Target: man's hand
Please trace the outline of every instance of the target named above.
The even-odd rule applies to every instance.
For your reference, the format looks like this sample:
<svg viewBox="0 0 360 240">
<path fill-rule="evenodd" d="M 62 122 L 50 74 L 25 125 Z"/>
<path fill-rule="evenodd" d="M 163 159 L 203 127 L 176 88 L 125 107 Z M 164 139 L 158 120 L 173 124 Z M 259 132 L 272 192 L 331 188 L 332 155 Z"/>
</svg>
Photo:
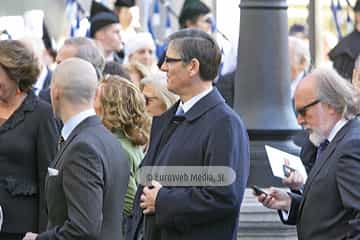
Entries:
<svg viewBox="0 0 360 240">
<path fill-rule="evenodd" d="M 283 184 L 291 189 L 296 190 L 300 190 L 301 188 L 304 184 L 304 178 L 299 171 L 295 170 L 290 173 L 289 177 L 285 178 L 282 180 Z"/>
<path fill-rule="evenodd" d="M 291 199 L 289 195 L 287 193 L 277 189 L 270 187 L 267 191 L 268 193 L 265 197 L 265 194 L 260 194 L 262 195 L 257 196 L 257 200 L 265 206 L 265 207 L 273 209 L 284 210 L 289 211 L 291 204 Z"/>
<path fill-rule="evenodd" d="M 35 240 L 38 235 L 38 234 L 30 232 L 27 232 L 24 238 L 22 239 L 25 240 Z"/>
<path fill-rule="evenodd" d="M 159 191 L 162 186 L 159 182 L 153 180 L 151 183 L 151 187 L 148 186 L 144 187 L 143 192 L 140 198 L 141 202 L 140 201 L 140 206 L 143 210 L 143 213 L 146 214 L 150 214 L 155 213 L 155 203 L 157 195 Z"/>
</svg>

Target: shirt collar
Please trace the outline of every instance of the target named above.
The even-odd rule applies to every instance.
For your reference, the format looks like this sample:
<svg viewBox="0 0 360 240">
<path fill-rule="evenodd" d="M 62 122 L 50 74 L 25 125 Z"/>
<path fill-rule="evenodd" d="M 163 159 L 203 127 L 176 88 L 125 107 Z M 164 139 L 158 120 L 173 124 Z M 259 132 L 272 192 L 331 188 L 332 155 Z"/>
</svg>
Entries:
<svg viewBox="0 0 360 240">
<path fill-rule="evenodd" d="M 349 121 L 343 118 L 339 120 L 332 129 L 327 139 L 330 142 L 334 139 L 336 135 L 344 126 Z"/>
<path fill-rule="evenodd" d="M 86 110 L 79 113 L 69 119 L 64 125 L 61 131 L 61 134 L 65 141 L 69 137 L 71 133 L 75 128 L 75 127 L 79 125 L 82 121 L 91 116 L 96 115 L 95 111 L 92 107 L 91 109 Z"/>
<path fill-rule="evenodd" d="M 195 96 L 190 99 L 184 103 L 183 104 L 180 100 L 180 103 L 178 107 L 178 112 L 181 107 L 183 109 L 184 113 L 186 113 L 199 101 L 204 97 L 207 95 L 212 91 L 213 87 L 211 85 L 209 88 Z"/>
</svg>

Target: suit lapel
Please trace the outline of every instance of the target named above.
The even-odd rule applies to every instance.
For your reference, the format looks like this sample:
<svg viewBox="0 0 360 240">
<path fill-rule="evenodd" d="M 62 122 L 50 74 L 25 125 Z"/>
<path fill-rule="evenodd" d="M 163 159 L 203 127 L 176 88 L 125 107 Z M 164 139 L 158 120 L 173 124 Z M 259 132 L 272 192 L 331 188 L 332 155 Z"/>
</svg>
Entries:
<svg viewBox="0 0 360 240">
<path fill-rule="evenodd" d="M 299 216 L 300 217 L 305 200 L 306 200 L 307 194 L 312 185 L 314 180 L 321 170 L 326 164 L 329 164 L 329 160 L 336 149 L 337 146 L 339 141 L 341 141 L 346 134 L 349 130 L 354 120 L 350 120 L 336 135 L 335 137 L 321 155 L 319 159 L 315 161 L 315 163 L 309 174 L 308 178 L 305 185 L 303 194 L 303 198 L 300 204 L 298 217 Z"/>
<path fill-rule="evenodd" d="M 159 117 L 154 118 L 153 123 L 153 127 L 151 131 L 158 135 L 152 140 L 151 147 L 148 152 L 145 158 L 140 167 L 144 165 L 147 166 L 156 165 L 157 159 L 161 159 L 162 154 L 164 154 L 165 147 L 158 152 L 159 143 L 166 129 L 169 125 L 172 119 L 175 114 L 178 107 L 180 100 L 169 109 L 169 110 Z M 186 119 L 185 122 L 190 122 L 195 120 L 207 112 L 218 104 L 226 102 L 225 101 L 220 94 L 216 88 L 214 87 L 212 91 L 207 95 L 198 101 L 185 115 Z"/>
<path fill-rule="evenodd" d="M 55 167 L 61 158 L 61 157 L 65 150 L 77 135 L 85 128 L 92 125 L 101 124 L 100 119 L 96 116 L 90 116 L 82 121 L 79 125 L 75 127 L 68 138 L 65 142 L 64 145 L 56 155 L 54 161 L 51 162 L 50 167 L 55 168 Z"/>
<path fill-rule="evenodd" d="M 176 111 L 179 101 L 178 102 L 162 115 L 158 117 L 154 117 L 153 122 L 153 126 L 151 130 L 152 134 L 156 135 L 151 139 L 150 146 L 149 150 L 146 155 L 139 167 L 146 166 L 151 166 L 155 164 L 156 154 L 158 154 L 157 149 L 158 151 L 159 144 L 164 132 L 170 123 L 170 122 Z"/>
</svg>

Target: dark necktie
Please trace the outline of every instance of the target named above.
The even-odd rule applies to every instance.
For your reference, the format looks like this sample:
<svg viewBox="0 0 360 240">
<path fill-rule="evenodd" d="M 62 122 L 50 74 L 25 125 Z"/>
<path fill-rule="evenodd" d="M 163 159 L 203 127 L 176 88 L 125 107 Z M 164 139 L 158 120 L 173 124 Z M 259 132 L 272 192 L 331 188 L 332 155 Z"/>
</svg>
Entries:
<svg viewBox="0 0 360 240">
<path fill-rule="evenodd" d="M 316 157 L 316 162 L 319 158 L 320 160 L 320 158 L 322 154 L 325 150 L 329 143 L 329 141 L 327 140 L 323 141 L 318 147 Z"/>
<path fill-rule="evenodd" d="M 59 141 L 58 139 L 58 143 L 57 150 L 60 151 L 64 144 L 65 142 L 65 138 L 64 140 L 63 136 L 60 136 Z"/>
</svg>

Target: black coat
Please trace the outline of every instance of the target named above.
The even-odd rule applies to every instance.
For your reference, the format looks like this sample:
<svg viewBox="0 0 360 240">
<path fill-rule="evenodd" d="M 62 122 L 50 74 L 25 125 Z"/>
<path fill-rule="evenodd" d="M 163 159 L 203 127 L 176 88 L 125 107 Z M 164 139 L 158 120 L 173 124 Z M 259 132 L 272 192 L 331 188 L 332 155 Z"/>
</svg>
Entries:
<svg viewBox="0 0 360 240">
<path fill-rule="evenodd" d="M 283 222 L 289 224 L 296 224 L 299 240 L 316 239 L 360 239 L 360 200 L 360 161 L 360 122 L 357 118 L 350 121 L 339 131 L 318 160 L 313 165 L 304 188 L 303 195 L 291 194 L 292 202 L 288 220 Z M 309 145 L 308 151 L 304 151 L 307 155 L 302 156 L 305 162 L 314 158 L 315 149 Z"/>
<path fill-rule="evenodd" d="M 351 80 L 356 59 L 360 52 L 360 32 L 355 30 L 351 33 L 342 39 L 329 53 L 330 58 L 333 62 L 334 67 L 340 75 L 349 80 Z"/>
<path fill-rule="evenodd" d="M 24 233 L 29 231 L 36 232 L 43 231 L 46 227 L 47 219 L 44 204 L 44 183 L 48 165 L 52 161 L 55 156 L 58 138 L 58 132 L 51 108 L 48 104 L 40 100 L 31 91 L 22 104 L 11 116 L 7 121 L 0 126 L 0 205 L 2 206 L 4 214 L 4 219 L 2 231 L 8 233 Z"/>
<path fill-rule="evenodd" d="M 229 240 L 236 239 L 237 235 L 239 211 L 249 174 L 249 142 L 246 130 L 239 116 L 227 106 L 215 87 L 210 93 L 194 105 L 185 115 L 185 120 L 178 126 L 169 140 L 158 153 L 158 147 L 162 136 L 177 109 L 176 105 L 159 117 L 154 118 L 151 132 L 160 133 L 151 136 L 149 149 L 143 161 L 143 166 L 225 166 L 233 169 L 236 175 L 236 180 L 230 185 L 219 187 L 202 186 L 198 187 L 161 187 L 156 199 L 155 216 L 145 216 L 146 223 L 152 225 L 145 230 L 145 240 L 174 240 L 225 239 Z M 139 187 L 134 203 L 134 213 L 131 233 L 126 239 L 136 239 L 140 229 L 140 223 L 143 216 L 139 206 L 142 187 Z"/>
</svg>

